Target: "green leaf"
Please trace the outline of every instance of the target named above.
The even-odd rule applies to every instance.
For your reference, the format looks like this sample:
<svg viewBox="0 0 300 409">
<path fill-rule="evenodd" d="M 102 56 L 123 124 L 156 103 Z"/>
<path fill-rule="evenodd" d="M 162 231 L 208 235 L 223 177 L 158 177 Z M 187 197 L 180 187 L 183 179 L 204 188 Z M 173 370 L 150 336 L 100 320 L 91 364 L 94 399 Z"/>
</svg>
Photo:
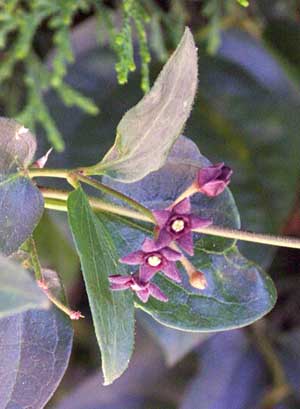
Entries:
<svg viewBox="0 0 300 409">
<path fill-rule="evenodd" d="M 128 365 L 133 350 L 134 336 L 134 309 L 132 296 L 131 292 L 110 293 L 108 275 L 121 273 L 122 269 L 118 261 L 119 257 L 109 231 L 101 217 L 97 218 L 93 213 L 82 189 L 78 189 L 70 194 L 68 201 L 69 222 L 81 262 L 96 334 L 101 352 L 105 384 L 110 384 L 124 372 Z"/>
<path fill-rule="evenodd" d="M 32 162 L 36 148 L 36 143 L 35 136 L 15 121 L 7 118 L 0 118 L 0 251 L 6 255 L 10 254 L 17 250 L 20 246 L 32 232 L 37 224 L 42 214 L 44 205 L 43 198 L 39 191 L 29 178 L 17 174 L 19 170 L 25 168 Z"/>
<path fill-rule="evenodd" d="M 0 256 L 0 318 L 17 313 L 25 311 L 30 309 L 45 308 L 49 307 L 49 303 L 48 300 L 34 281 L 30 276 L 28 272 L 23 269 L 22 267 L 2 256 Z"/>
<path fill-rule="evenodd" d="M 157 276 L 154 281 L 170 299 L 167 303 L 162 303 L 152 299 L 145 305 L 136 298 L 136 304 L 158 321 L 170 327 L 187 331 L 197 331 L 202 332 L 227 330 L 246 326 L 262 317 L 274 306 L 276 299 L 276 291 L 271 279 L 257 266 L 243 257 L 235 247 L 230 250 L 226 250 L 223 254 L 209 254 L 198 251 L 192 261 L 197 268 L 204 272 L 208 282 L 207 290 L 201 291 L 197 290 L 185 283 L 184 288 L 172 282 L 161 276 Z"/>
<path fill-rule="evenodd" d="M 92 173 L 106 174 L 116 179 L 128 182 L 138 180 L 161 167 L 165 161 L 170 149 L 180 134 L 190 114 L 197 86 L 197 51 L 190 31 L 187 27 L 179 45 L 164 67 L 151 90 L 139 103 L 125 114 L 118 126 L 115 144 L 100 163 L 91 168 Z"/>
<path fill-rule="evenodd" d="M 64 285 L 67 290 L 73 287 L 75 282 L 80 276 L 79 259 L 72 242 L 72 238 L 67 236 L 67 230 L 68 228 L 67 221 L 63 214 L 54 214 L 46 210 L 43 215 L 40 222 L 34 232 L 34 237 L 41 264 L 60 272 Z"/>
</svg>

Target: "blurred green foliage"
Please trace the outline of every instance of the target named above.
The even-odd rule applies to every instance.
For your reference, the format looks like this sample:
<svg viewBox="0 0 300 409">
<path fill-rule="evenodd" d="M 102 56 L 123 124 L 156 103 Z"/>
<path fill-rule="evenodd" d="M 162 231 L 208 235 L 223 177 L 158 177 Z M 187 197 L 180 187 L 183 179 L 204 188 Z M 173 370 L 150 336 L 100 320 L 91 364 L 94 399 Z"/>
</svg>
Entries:
<svg viewBox="0 0 300 409">
<path fill-rule="evenodd" d="M 74 60 L 71 32 L 74 24 L 94 14 L 100 25 L 99 38 L 107 37 L 111 47 L 115 52 L 117 60 L 115 67 L 119 84 L 125 84 L 128 80 L 129 73 L 136 70 L 135 43 L 139 45 L 139 54 L 141 77 L 141 89 L 146 93 L 149 89 L 149 65 L 151 58 L 149 49 L 151 45 L 155 54 L 163 61 L 168 55 L 168 48 L 174 49 L 182 33 L 185 24 L 189 24 L 191 19 L 184 1 L 175 0 L 169 1 L 168 10 L 164 10 L 160 3 L 154 0 L 124 0 L 117 2 L 112 2 L 101 0 L 34 0 L 26 2 L 19 0 L 1 0 L 0 5 L 0 102 L 3 115 L 13 117 L 34 131 L 38 122 L 46 131 L 49 142 L 59 151 L 64 149 L 64 141 L 44 101 L 44 93 L 50 89 L 54 89 L 67 106 L 77 106 L 88 114 L 95 115 L 99 112 L 97 105 L 64 81 L 69 66 Z M 247 0 L 208 0 L 199 8 L 204 18 L 200 20 L 206 31 L 203 36 L 207 37 L 208 50 L 212 53 L 216 51 L 220 43 L 220 31 L 223 17 L 235 15 L 240 5 L 247 6 Z M 164 31 L 169 37 L 169 42 L 164 39 Z M 54 50 L 50 57 L 46 57 L 50 50 Z"/>
</svg>

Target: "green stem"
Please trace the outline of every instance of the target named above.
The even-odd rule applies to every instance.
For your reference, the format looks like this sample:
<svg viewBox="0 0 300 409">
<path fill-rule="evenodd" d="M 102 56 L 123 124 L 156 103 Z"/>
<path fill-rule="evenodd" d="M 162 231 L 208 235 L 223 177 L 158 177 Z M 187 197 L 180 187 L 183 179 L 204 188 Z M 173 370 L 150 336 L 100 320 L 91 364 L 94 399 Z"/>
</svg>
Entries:
<svg viewBox="0 0 300 409">
<path fill-rule="evenodd" d="M 279 236 L 269 235 L 234 229 L 231 229 L 213 225 L 203 228 L 198 228 L 194 230 L 196 232 L 211 235 L 239 240 L 251 242 L 282 247 L 300 249 L 300 239 L 292 237 L 284 236 Z"/>
<path fill-rule="evenodd" d="M 119 199 L 131 206 L 136 211 L 112 204 L 96 198 L 90 198 L 90 203 L 95 210 L 105 211 L 127 217 L 155 224 L 155 220 L 150 210 L 131 198 L 90 177 L 82 175 L 80 171 L 60 169 L 29 169 L 28 173 L 30 177 L 52 177 L 63 178 L 72 182 L 71 184 L 76 185 L 76 179 Z M 226 228 L 215 225 L 200 229 L 195 229 L 196 232 L 221 237 L 275 246 L 300 249 L 300 239 L 291 237 L 269 235 Z M 47 199 L 58 199 L 66 202 L 69 193 L 52 189 L 41 188 L 42 192 Z M 47 205 L 53 209 L 57 206 L 59 210 L 65 210 L 65 208 L 62 209 L 62 203 L 58 203 L 48 200 Z"/>
<path fill-rule="evenodd" d="M 102 191 L 107 194 L 111 195 L 121 200 L 129 205 L 144 215 L 150 220 L 154 222 L 155 221 L 151 211 L 136 201 L 129 197 L 114 189 L 113 189 L 106 185 L 98 181 L 87 176 L 82 175 L 77 173 L 78 180 L 79 180 L 97 189 Z"/>
<path fill-rule="evenodd" d="M 248 328 L 248 332 L 253 342 L 262 356 L 266 364 L 272 378 L 272 389 L 266 392 L 261 404 L 262 409 L 270 409 L 284 400 L 291 394 L 292 390 L 286 377 L 285 372 L 269 337 L 267 333 L 266 322 L 264 319 L 252 325 Z"/>
<path fill-rule="evenodd" d="M 61 178 L 65 179 L 74 187 L 76 187 L 76 180 L 84 183 L 93 187 L 98 190 L 115 197 L 121 200 L 127 204 L 141 213 L 149 219 L 154 222 L 154 218 L 150 210 L 133 199 L 110 187 L 90 177 L 82 175 L 80 171 L 76 170 L 56 169 L 44 169 L 32 168 L 27 171 L 27 173 L 31 178 L 38 177 L 48 177 Z"/>
<path fill-rule="evenodd" d="M 72 170 L 62 169 L 55 169 L 41 168 L 43 169 L 37 168 L 31 168 L 27 170 L 27 174 L 32 178 L 37 177 L 42 177 L 59 178 L 68 179 L 68 178 L 73 172 Z"/>
<path fill-rule="evenodd" d="M 133 210 L 116 205 L 102 200 L 94 197 L 89 197 L 89 202 L 94 211 L 102 211 L 107 212 L 134 219 L 151 223 L 152 221 L 150 218 L 140 213 Z M 68 196 L 70 192 L 62 190 L 46 188 L 41 187 L 40 190 L 42 194 L 45 199 L 45 207 L 55 210 L 63 211 L 67 211 L 67 202 Z"/>
<path fill-rule="evenodd" d="M 34 239 L 31 235 L 27 242 L 31 259 L 32 266 L 34 271 L 36 280 L 38 281 L 42 281 L 43 279 L 41 264 L 40 263 L 36 246 Z"/>
</svg>

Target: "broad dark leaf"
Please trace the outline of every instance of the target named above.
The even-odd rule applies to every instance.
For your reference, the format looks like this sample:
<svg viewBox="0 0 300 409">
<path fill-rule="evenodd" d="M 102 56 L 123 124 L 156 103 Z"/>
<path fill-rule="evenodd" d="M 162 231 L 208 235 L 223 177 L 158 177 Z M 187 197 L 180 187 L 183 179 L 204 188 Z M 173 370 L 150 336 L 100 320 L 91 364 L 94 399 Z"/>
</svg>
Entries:
<svg viewBox="0 0 300 409">
<path fill-rule="evenodd" d="M 118 261 L 119 257 L 109 231 L 105 225 L 105 219 L 97 218 L 93 213 L 82 189 L 78 189 L 70 194 L 68 201 L 69 222 L 77 249 L 80 257 L 86 287 L 88 295 L 96 334 L 101 352 L 103 373 L 105 384 L 110 384 L 126 370 L 133 350 L 134 336 L 134 307 L 131 293 L 127 292 L 112 293 L 109 289 L 108 274 L 118 274 L 122 271 Z"/>
<path fill-rule="evenodd" d="M 31 277 L 27 271 L 26 271 L 20 266 L 4 257 L 0 256 L 0 318 L 35 308 L 40 309 L 49 307 L 49 303 L 48 300 Z"/>
<path fill-rule="evenodd" d="M 41 216 L 43 211 L 43 198 L 39 191 L 27 177 L 16 174 L 20 169 L 25 168 L 32 162 L 36 148 L 36 141 L 34 136 L 29 131 L 13 120 L 5 118 L 0 118 L 0 251 L 6 255 L 10 254 L 17 250 L 20 246 L 33 231 Z"/>
<path fill-rule="evenodd" d="M 0 407 L 4 409 L 14 409 L 21 408 L 40 409 L 44 407 L 58 386 L 65 371 L 69 360 L 72 346 L 73 332 L 70 320 L 60 311 L 53 307 L 47 311 L 33 310 L 11 316 L 0 320 L 0 358 L 1 362 L 0 369 Z"/>
<path fill-rule="evenodd" d="M 17 250 L 33 231 L 39 221 L 43 211 L 44 205 L 43 197 L 40 192 L 28 178 L 17 176 L 12 176 L 0 182 L 0 251 L 7 256 Z"/>
<path fill-rule="evenodd" d="M 128 111 L 122 119 L 117 128 L 117 137 L 114 145 L 101 162 L 92 169 L 97 173 L 106 174 L 116 179 L 128 182 L 139 180 L 151 172 L 160 168 L 164 163 L 170 149 L 180 134 L 190 114 L 197 86 L 197 50 L 190 30 L 187 27 L 179 45 L 164 67 L 152 88 L 137 105 Z"/>
<path fill-rule="evenodd" d="M 255 350 L 249 343 L 243 333 L 239 331 L 234 331 L 216 335 L 206 342 L 199 350 L 199 372 L 188 389 L 179 409 L 194 409 L 200 407 L 203 409 L 230 409 L 228 408 L 258 409 L 264 392 L 267 385 L 267 373 L 259 356 Z"/>
<path fill-rule="evenodd" d="M 20 168 L 27 168 L 32 161 L 36 150 L 36 140 L 34 135 L 27 129 L 12 119 L 0 117 L 0 181 L 3 174 L 10 174 L 16 172 Z"/>
<path fill-rule="evenodd" d="M 199 270 L 204 272 L 208 282 L 208 288 L 202 291 L 194 289 L 186 282 L 183 288 L 161 276 L 157 276 L 154 281 L 166 294 L 169 299 L 168 303 L 161 303 L 153 299 L 144 304 L 136 300 L 137 305 L 160 322 L 170 327 L 188 331 L 198 331 L 202 332 L 226 330 L 245 326 L 257 320 L 267 313 L 274 306 L 276 299 L 276 291 L 271 279 L 254 264 L 243 257 L 236 248 L 228 249 L 223 254 L 207 253 L 198 251 L 192 261 Z"/>
<path fill-rule="evenodd" d="M 185 279 L 183 287 L 173 283 L 161 276 L 154 280 L 169 297 L 169 303 L 162 303 L 153 299 L 144 304 L 137 299 L 136 304 L 160 322 L 168 326 L 182 330 L 207 332 L 244 326 L 256 320 L 265 314 L 274 306 L 276 294 L 272 281 L 254 264 L 245 259 L 238 251 L 233 242 L 211 237 L 207 239 L 204 234 L 197 242 L 195 255 L 191 260 L 196 267 L 206 275 L 208 282 L 208 289 L 201 291 L 192 288 Z M 157 172 L 152 173 L 140 181 L 132 184 L 124 184 L 113 181 L 106 177 L 104 181 L 143 203 L 151 209 L 157 208 L 161 209 L 171 204 L 174 199 L 192 182 L 199 167 L 209 164 L 208 160 L 201 155 L 194 143 L 185 138 L 180 138 L 174 146 L 165 166 Z M 239 216 L 233 199 L 228 189 L 218 197 L 210 199 L 198 193 L 193 200 L 194 212 L 202 216 L 211 217 L 216 225 L 239 227 Z M 122 255 L 137 248 L 145 234 L 126 227 L 117 230 L 127 239 L 122 242 L 118 241 L 118 246 L 122 251 Z M 118 240 L 117 234 L 113 239 Z M 111 230 L 116 229 L 111 226 Z"/>
</svg>

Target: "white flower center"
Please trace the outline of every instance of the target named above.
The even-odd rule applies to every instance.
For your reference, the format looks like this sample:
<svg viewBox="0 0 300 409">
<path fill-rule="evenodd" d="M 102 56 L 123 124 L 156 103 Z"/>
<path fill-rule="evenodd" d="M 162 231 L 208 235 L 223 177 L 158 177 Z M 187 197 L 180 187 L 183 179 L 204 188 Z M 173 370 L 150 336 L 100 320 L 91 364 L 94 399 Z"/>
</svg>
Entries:
<svg viewBox="0 0 300 409">
<path fill-rule="evenodd" d="M 185 224 L 184 220 L 180 219 L 176 219 L 178 220 L 173 221 L 171 225 L 172 230 L 177 233 L 178 233 L 184 230 L 185 226 Z"/>
<path fill-rule="evenodd" d="M 162 260 L 161 259 L 159 256 L 153 255 L 154 256 L 150 256 L 147 260 L 148 264 L 152 267 L 156 267 L 159 266 Z"/>
</svg>

